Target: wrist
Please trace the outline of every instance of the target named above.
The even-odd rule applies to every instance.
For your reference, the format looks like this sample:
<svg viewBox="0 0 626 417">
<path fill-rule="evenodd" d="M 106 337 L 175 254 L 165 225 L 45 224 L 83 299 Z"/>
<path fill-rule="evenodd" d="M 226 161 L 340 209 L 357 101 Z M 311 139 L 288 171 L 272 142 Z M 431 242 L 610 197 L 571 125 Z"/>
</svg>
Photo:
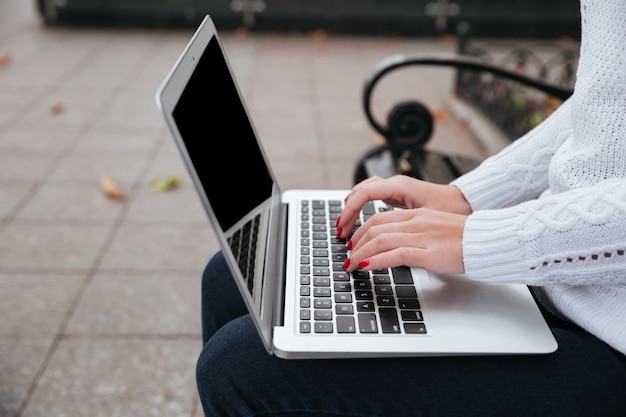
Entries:
<svg viewBox="0 0 626 417">
<path fill-rule="evenodd" d="M 468 215 L 472 213 L 471 206 L 459 188 L 453 185 L 441 185 L 437 184 L 436 187 L 441 187 L 442 192 L 432 193 L 437 196 L 431 207 L 440 210 L 458 214 Z"/>
</svg>

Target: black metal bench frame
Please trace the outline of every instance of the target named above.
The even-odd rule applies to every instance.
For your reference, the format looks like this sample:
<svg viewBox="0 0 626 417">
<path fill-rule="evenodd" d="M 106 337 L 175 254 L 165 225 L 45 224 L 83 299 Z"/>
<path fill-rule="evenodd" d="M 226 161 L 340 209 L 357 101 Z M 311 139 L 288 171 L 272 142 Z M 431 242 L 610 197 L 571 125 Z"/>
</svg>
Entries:
<svg viewBox="0 0 626 417">
<path fill-rule="evenodd" d="M 366 79 L 362 97 L 362 103 L 366 117 L 372 128 L 384 138 L 385 142 L 367 151 L 357 162 L 354 173 L 354 183 L 359 182 L 372 175 L 367 164 L 374 160 L 386 156 L 391 159 L 391 172 L 410 176 L 421 179 L 431 180 L 426 163 L 428 158 L 436 158 L 449 172 L 448 178 L 452 179 L 466 172 L 475 165 L 454 155 L 436 154 L 424 149 L 432 133 L 434 124 L 433 116 L 425 105 L 417 101 L 404 101 L 397 104 L 389 112 L 386 125 L 377 120 L 372 113 L 372 99 L 376 85 L 386 76 L 399 69 L 411 66 L 430 66 L 454 68 L 458 71 L 467 71 L 489 73 L 502 79 L 516 82 L 523 86 L 532 88 L 563 101 L 570 97 L 573 92 L 570 88 L 558 86 L 540 79 L 517 72 L 489 62 L 483 59 L 458 53 L 446 54 L 402 54 L 391 56 L 379 62 Z"/>
</svg>

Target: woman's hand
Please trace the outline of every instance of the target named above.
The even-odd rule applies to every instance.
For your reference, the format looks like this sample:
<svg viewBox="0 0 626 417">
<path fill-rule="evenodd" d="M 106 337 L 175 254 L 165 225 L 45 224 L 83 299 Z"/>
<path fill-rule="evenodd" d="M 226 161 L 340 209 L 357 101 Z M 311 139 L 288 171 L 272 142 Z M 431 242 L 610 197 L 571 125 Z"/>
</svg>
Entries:
<svg viewBox="0 0 626 417">
<path fill-rule="evenodd" d="M 358 228 L 348 243 L 347 248 L 351 250 L 350 257 L 344 264 L 344 269 L 350 272 L 357 268 L 369 270 L 393 267 L 402 265 L 423 268 L 436 273 L 464 273 L 462 241 L 466 215 L 451 213 L 424 208 L 418 209 L 394 210 L 376 214 Z"/>
<path fill-rule="evenodd" d="M 462 244 L 463 230 L 466 218 L 471 212 L 471 208 L 460 191 L 454 186 L 431 183 L 400 175 L 386 179 L 372 177 L 356 185 L 346 199 L 346 204 L 336 224 L 338 237 L 348 237 L 353 228 L 362 207 L 367 201 L 380 200 L 392 206 L 404 208 L 408 210 L 396 210 L 376 214 L 356 231 L 348 245 L 352 255 L 343 267 L 350 272 L 358 267 L 365 269 L 375 269 L 402 265 L 421 267 L 435 272 L 446 273 L 463 273 Z"/>
</svg>

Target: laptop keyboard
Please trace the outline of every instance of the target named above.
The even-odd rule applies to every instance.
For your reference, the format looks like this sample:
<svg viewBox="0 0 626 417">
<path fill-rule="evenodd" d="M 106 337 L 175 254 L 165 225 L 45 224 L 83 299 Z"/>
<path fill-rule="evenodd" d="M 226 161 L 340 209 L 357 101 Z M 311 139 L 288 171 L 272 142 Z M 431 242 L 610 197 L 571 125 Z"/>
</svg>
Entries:
<svg viewBox="0 0 626 417">
<path fill-rule="evenodd" d="M 247 222 L 230 237 L 227 239 L 234 256 L 237 260 L 242 274 L 247 283 L 248 290 L 253 294 L 254 284 L 254 278 L 256 255 L 256 251 L 259 228 L 260 220 L 260 213 Z"/>
<path fill-rule="evenodd" d="M 408 267 L 401 267 L 369 271 L 358 269 L 351 274 L 340 268 L 347 258 L 346 239 L 336 239 L 335 223 L 342 209 L 342 200 L 302 200 L 300 210 L 300 292 L 299 327 L 301 333 L 371 334 L 379 333 L 414 334 L 426 334 L 427 332 L 416 289 Z M 363 207 L 360 220 L 355 228 L 377 212 L 374 202 L 370 202 Z M 385 207 L 377 210 L 389 210 Z"/>
</svg>

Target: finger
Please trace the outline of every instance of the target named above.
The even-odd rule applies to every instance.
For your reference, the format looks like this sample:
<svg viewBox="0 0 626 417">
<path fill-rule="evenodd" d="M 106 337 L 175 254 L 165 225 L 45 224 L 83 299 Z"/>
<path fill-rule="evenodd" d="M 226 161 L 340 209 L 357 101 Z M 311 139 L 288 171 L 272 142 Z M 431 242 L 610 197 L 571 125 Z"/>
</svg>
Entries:
<svg viewBox="0 0 626 417">
<path fill-rule="evenodd" d="M 436 273 L 465 273 L 462 264 L 453 263 L 452 260 L 444 256 L 437 256 L 437 254 L 428 248 L 406 247 L 400 247 L 372 256 L 361 261 L 357 265 L 357 267 L 364 270 L 377 270 L 402 266 L 421 268 Z"/>
<path fill-rule="evenodd" d="M 383 181 L 380 177 L 370 177 L 355 186 L 350 193 L 345 199 L 345 204 L 336 222 L 337 232 L 337 237 L 345 237 L 350 234 L 359 217 L 363 205 L 369 201 L 369 192 L 363 192 L 371 187 L 371 184 L 374 184 Z"/>
<path fill-rule="evenodd" d="M 356 267 L 362 261 L 382 253 L 401 247 L 424 247 L 420 238 L 419 234 L 404 231 L 396 223 L 391 225 L 379 226 L 380 230 L 370 239 L 363 239 L 358 247 L 354 248 L 350 251 L 349 258 L 351 259 L 352 267 Z M 384 232 L 380 231 L 385 228 Z"/>
<path fill-rule="evenodd" d="M 398 247 L 393 249 L 370 256 L 357 262 L 356 259 L 350 258 L 353 269 L 372 270 L 377 270 L 398 267 L 398 266 L 421 267 L 425 267 L 428 263 L 430 257 L 428 249 L 411 247 Z M 352 270 L 347 271 L 352 273 Z"/>
<path fill-rule="evenodd" d="M 417 210 L 390 210 L 392 211 L 381 212 L 374 215 L 356 230 L 351 237 L 351 249 L 355 250 L 359 248 L 362 240 L 366 241 L 370 240 L 365 236 L 371 236 L 371 238 L 383 233 L 398 232 L 407 232 L 408 230 L 406 222 L 416 217 Z M 390 227 L 380 227 L 387 224 Z"/>
</svg>

